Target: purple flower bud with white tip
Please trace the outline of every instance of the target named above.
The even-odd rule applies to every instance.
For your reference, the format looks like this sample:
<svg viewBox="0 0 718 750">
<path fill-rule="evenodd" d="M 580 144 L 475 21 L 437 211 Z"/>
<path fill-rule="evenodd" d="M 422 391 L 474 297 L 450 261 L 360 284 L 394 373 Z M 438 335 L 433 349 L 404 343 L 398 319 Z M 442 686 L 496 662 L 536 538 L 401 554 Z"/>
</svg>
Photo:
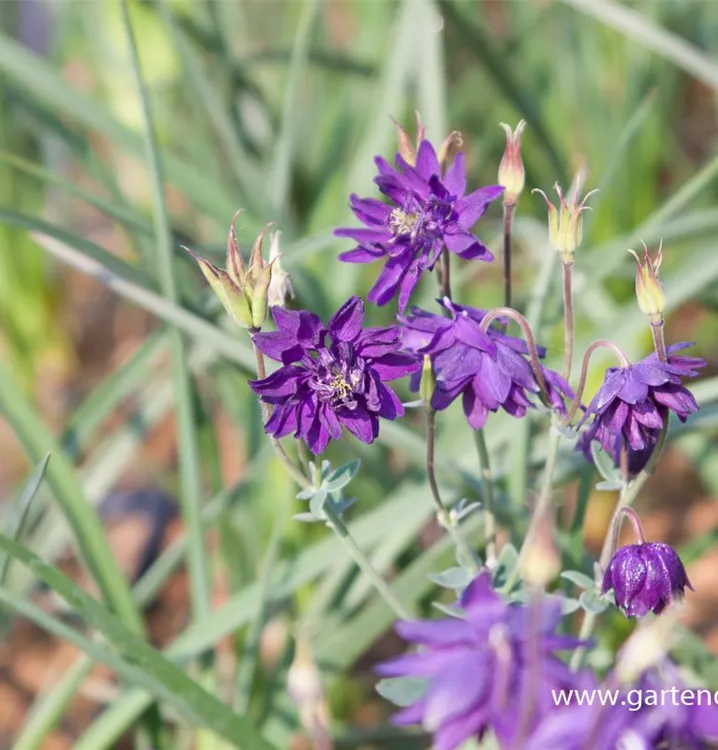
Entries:
<svg viewBox="0 0 718 750">
<path fill-rule="evenodd" d="M 621 548 L 614 554 L 605 571 L 602 586 L 602 594 L 614 589 L 616 605 L 624 611 L 627 617 L 635 617 L 640 618 L 651 612 L 659 615 L 672 601 L 683 599 L 685 587 L 693 589 L 689 581 L 684 567 L 678 555 L 672 547 L 662 542 L 651 542 L 629 545 Z"/>
</svg>

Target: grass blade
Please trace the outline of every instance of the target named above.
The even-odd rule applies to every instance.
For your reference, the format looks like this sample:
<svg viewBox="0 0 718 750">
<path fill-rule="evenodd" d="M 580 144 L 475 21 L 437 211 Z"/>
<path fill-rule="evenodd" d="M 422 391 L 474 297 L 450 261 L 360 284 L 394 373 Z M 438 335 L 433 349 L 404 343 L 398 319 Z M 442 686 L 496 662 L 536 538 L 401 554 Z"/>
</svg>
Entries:
<svg viewBox="0 0 718 750">
<path fill-rule="evenodd" d="M 25 395 L 0 363 L 0 411 L 13 428 L 29 456 L 37 462 L 50 451 L 54 457 L 47 469 L 47 478 L 66 517 L 72 527 L 81 551 L 82 559 L 100 588 L 106 602 L 131 629 L 142 632 L 142 622 L 131 598 L 127 582 L 116 564 L 108 545 L 104 530 L 92 506 L 85 501 L 83 489 L 69 460 L 56 443 L 29 403 Z"/>
<path fill-rule="evenodd" d="M 50 456 L 48 452 L 37 465 L 18 499 L 12 506 L 4 531 L 5 536 L 14 540 L 21 537 L 24 524 L 30 505 L 35 497 L 42 481 Z M 3 555 L 0 558 L 0 588 L 5 583 L 10 561 L 9 556 Z"/>
<path fill-rule="evenodd" d="M 608 0 L 562 0 L 575 9 L 593 17 L 666 59 L 715 90 L 718 90 L 718 65 L 706 54 L 677 35 L 655 24 L 641 13 L 625 5 Z"/>
<path fill-rule="evenodd" d="M 200 511 L 202 492 L 192 385 L 182 333 L 174 328 L 170 335 L 173 381 L 175 393 L 178 439 L 178 459 L 180 478 L 180 495 L 183 517 L 188 529 L 188 566 L 190 581 L 192 609 L 195 619 L 202 620 L 209 615 L 211 594 L 208 561 L 205 553 L 204 534 L 200 519 Z M 129 10 L 129 0 L 122 0 L 121 4 L 123 21 L 144 119 L 146 144 L 154 201 L 154 222 L 156 242 L 156 256 L 160 286 L 166 299 L 176 305 L 179 299 L 173 265 L 172 236 L 164 193 L 164 181 L 162 159 L 159 151 L 147 88 L 144 81 Z"/>
<path fill-rule="evenodd" d="M 54 591 L 58 594 L 92 627 L 97 629 L 118 651 L 119 655 L 85 637 L 29 604 L 15 598 L 8 592 L 0 590 L 0 600 L 35 620 L 40 626 L 73 643 L 94 659 L 101 661 L 117 671 L 118 675 L 153 692 L 157 697 L 166 700 L 177 708 L 188 719 L 212 730 L 243 750 L 274 750 L 245 718 L 234 713 L 153 648 L 140 636 L 126 628 L 123 623 L 72 581 L 54 568 L 45 564 L 35 554 L 0 534 L 0 549 L 30 569 Z"/>
</svg>

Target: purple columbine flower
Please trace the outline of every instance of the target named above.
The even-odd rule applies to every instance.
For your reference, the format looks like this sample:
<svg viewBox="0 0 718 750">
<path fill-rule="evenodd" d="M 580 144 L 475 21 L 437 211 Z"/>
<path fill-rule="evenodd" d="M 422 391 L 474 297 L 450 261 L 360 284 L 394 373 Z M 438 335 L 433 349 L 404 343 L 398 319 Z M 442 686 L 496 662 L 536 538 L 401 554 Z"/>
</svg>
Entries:
<svg viewBox="0 0 718 750">
<path fill-rule="evenodd" d="M 551 690 L 573 687 L 575 677 L 554 652 L 575 647 L 578 642 L 575 638 L 558 635 L 556 629 L 560 619 L 558 601 L 548 599 L 529 607 L 508 605 L 492 588 L 490 575 L 484 571 L 468 586 L 460 601 L 465 616 L 429 621 L 398 622 L 395 629 L 406 641 L 423 647 L 421 651 L 406 654 L 377 666 L 377 673 L 385 677 L 409 677 L 427 679 L 427 687 L 419 700 L 397 713 L 392 720 L 396 725 L 420 725 L 433 734 L 433 747 L 437 750 L 453 750 L 472 738 L 480 738 L 489 728 L 494 731 L 502 747 L 517 747 L 521 733 L 527 736 L 544 714 L 554 709 Z"/>
<path fill-rule="evenodd" d="M 613 588 L 617 606 L 623 610 L 627 616 L 640 618 L 651 612 L 659 615 L 672 601 L 683 598 L 686 586 L 693 590 L 681 561 L 674 549 L 665 543 L 653 542 L 625 546 L 617 550 L 608 565 L 604 574 L 602 590 L 604 594 Z"/>
<path fill-rule="evenodd" d="M 590 441 L 597 440 L 605 452 L 613 456 L 616 466 L 620 465 L 620 452 L 624 443 L 628 451 L 630 473 L 638 473 L 648 460 L 664 424 L 667 413 L 673 411 L 682 422 L 699 408 L 692 394 L 681 382 L 681 377 L 695 377 L 706 363 L 703 359 L 673 354 L 692 345 L 689 341 L 667 347 L 667 362 L 661 362 L 655 352 L 629 367 L 607 369 L 602 386 L 592 400 L 578 426 L 593 420 L 579 441 L 579 448 L 590 456 Z"/>
<path fill-rule="evenodd" d="M 396 170 L 379 156 L 375 160 L 379 173 L 375 180 L 381 192 L 389 199 L 389 204 L 373 198 L 360 199 L 355 193 L 350 198 L 350 206 L 355 215 L 366 227 L 360 228 L 342 228 L 335 231 L 335 236 L 351 238 L 357 242 L 357 247 L 339 256 L 341 260 L 353 263 L 366 263 L 385 258 L 386 262 L 367 298 L 377 305 L 386 305 L 398 292 L 400 312 L 404 310 L 423 271 L 433 269 L 443 248 L 465 259 L 494 260 L 491 252 L 470 231 L 491 202 L 501 195 L 504 188 L 498 185 L 484 187 L 466 195 L 466 172 L 463 152 L 458 154 L 443 175 L 435 149 L 429 141 L 423 140 L 418 149 L 415 166 L 410 165 L 399 153 L 395 156 Z"/>
<path fill-rule="evenodd" d="M 490 412 L 495 412 L 502 408 L 514 417 L 522 417 L 532 405 L 529 394 L 537 394 L 541 390 L 527 357 L 528 347 L 524 340 L 502 333 L 494 327 L 482 332 L 480 324 L 487 312 L 471 307 L 458 305 L 445 298 L 441 303 L 451 313 L 451 319 L 413 307 L 410 315 L 398 317 L 402 325 L 404 346 L 408 351 L 431 356 L 437 384 L 432 400 L 432 408 L 439 410 L 445 409 L 461 394 L 467 422 L 475 429 L 482 428 Z M 560 374 L 542 367 L 551 407 L 565 414 L 564 395 L 573 398 L 573 391 Z M 539 355 L 543 356 L 545 350 L 539 349 Z M 418 388 L 418 382 L 413 382 L 412 387 Z"/>
<path fill-rule="evenodd" d="M 403 416 L 404 411 L 398 396 L 384 383 L 410 374 L 420 366 L 416 358 L 399 351 L 401 344 L 399 327 L 363 328 L 364 302 L 354 295 L 335 313 L 326 326 L 315 314 L 305 311 L 294 311 L 273 307 L 271 311 L 279 331 L 255 334 L 254 342 L 265 355 L 282 363 L 282 367 L 262 380 L 250 381 L 250 386 L 264 402 L 273 406 L 273 412 L 265 427 L 266 432 L 280 438 L 293 432 L 296 438 L 303 438 L 314 454 L 321 454 L 330 439 L 340 439 L 343 426 L 362 442 L 371 443 L 378 435 L 380 417 L 391 420 Z"/>
</svg>

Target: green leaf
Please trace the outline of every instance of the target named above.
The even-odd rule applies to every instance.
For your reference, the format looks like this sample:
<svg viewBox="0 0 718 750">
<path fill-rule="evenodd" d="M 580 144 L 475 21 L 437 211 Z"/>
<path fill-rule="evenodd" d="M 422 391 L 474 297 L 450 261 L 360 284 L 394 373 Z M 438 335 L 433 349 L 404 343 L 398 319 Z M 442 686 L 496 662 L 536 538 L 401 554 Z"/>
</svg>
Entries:
<svg viewBox="0 0 718 750">
<path fill-rule="evenodd" d="M 402 707 L 408 706 L 419 700 L 425 692 L 428 683 L 427 679 L 403 677 L 381 679 L 376 685 L 376 690 L 381 696 L 395 705 Z"/>
<path fill-rule="evenodd" d="M 130 680 L 144 687 L 157 690 L 158 696 L 171 702 L 189 719 L 212 730 L 243 750 L 273 750 L 246 718 L 235 714 L 137 635 L 125 627 L 121 621 L 67 577 L 38 558 L 35 554 L 0 534 L 0 549 L 33 571 L 42 581 L 63 598 L 86 623 L 96 629 L 120 652 L 123 662 L 134 662 L 137 666 L 127 669 L 125 665 L 120 667 L 120 676 L 131 674 Z M 89 655 L 117 670 L 119 662 L 116 656 L 108 658 L 107 648 L 97 646 L 85 638 L 71 637 L 73 641 Z M 62 637 L 68 638 L 68 627 Z"/>
<path fill-rule="evenodd" d="M 591 453 L 593 458 L 594 464 L 601 475 L 607 483 L 612 484 L 618 483 L 618 489 L 621 485 L 621 480 L 619 472 L 614 463 L 612 457 L 601 448 L 598 442 L 594 441 L 591 444 Z"/>
<path fill-rule="evenodd" d="M 568 570 L 561 572 L 560 577 L 570 581 L 580 588 L 587 590 L 595 588 L 595 581 L 587 575 L 579 571 L 571 570 Z"/>
<path fill-rule="evenodd" d="M 585 611 L 591 614 L 600 614 L 608 608 L 609 602 L 598 593 L 595 588 L 592 588 L 582 592 L 579 598 L 579 604 Z"/>
<path fill-rule="evenodd" d="M 351 482 L 359 470 L 361 463 L 361 459 L 355 459 L 332 471 L 322 483 L 322 487 L 329 493 L 336 492 L 342 489 Z"/>
<path fill-rule="evenodd" d="M 429 575 L 429 579 L 441 587 L 458 590 L 463 590 L 471 581 L 474 575 L 471 570 L 464 567 L 455 566 L 436 574 Z"/>
<path fill-rule="evenodd" d="M 3 532 L 8 538 L 16 540 L 21 537 L 25 520 L 31 503 L 35 497 L 43 479 L 50 456 L 48 452 L 35 468 L 17 501 L 13 503 Z M 0 588 L 5 582 L 9 568 L 10 558 L 5 555 L 0 555 Z"/>
</svg>

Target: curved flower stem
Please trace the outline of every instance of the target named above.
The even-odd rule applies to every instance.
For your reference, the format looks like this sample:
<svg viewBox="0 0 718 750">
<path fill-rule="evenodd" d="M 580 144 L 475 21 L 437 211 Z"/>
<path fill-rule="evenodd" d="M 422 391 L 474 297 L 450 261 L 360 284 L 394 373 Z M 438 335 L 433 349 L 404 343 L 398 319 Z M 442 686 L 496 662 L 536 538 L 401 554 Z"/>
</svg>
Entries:
<svg viewBox="0 0 718 750">
<path fill-rule="evenodd" d="M 664 363 L 667 362 L 667 353 L 665 345 L 663 324 L 661 323 L 656 325 L 651 324 L 651 330 L 653 338 L 655 350 L 659 360 Z"/>
<path fill-rule="evenodd" d="M 569 424 L 575 415 L 581 402 L 586 383 L 591 356 L 598 348 L 610 348 L 615 352 L 621 363 L 621 367 L 625 368 L 630 366 L 630 361 L 624 351 L 616 344 L 609 340 L 596 340 L 589 345 L 583 356 L 581 373 L 579 383 L 576 391 L 576 395 L 565 420 L 565 424 Z"/>
<path fill-rule="evenodd" d="M 333 530 L 357 565 L 370 581 L 380 595 L 400 619 L 411 619 L 412 615 L 398 599 L 387 583 L 358 545 L 341 517 L 336 511 L 332 502 L 326 502 L 323 509 L 327 519 L 327 525 Z M 281 444 L 274 436 L 268 435 L 277 456 L 293 480 L 303 489 L 311 487 L 312 483 L 294 463 Z M 262 379 L 266 377 L 266 368 L 263 354 L 252 340 L 257 368 L 258 377 Z M 262 410 L 266 421 L 271 415 L 271 407 L 259 399 Z M 321 475 L 317 480 L 321 483 Z"/>
<path fill-rule="evenodd" d="M 435 444 L 436 440 L 435 429 L 435 411 L 430 409 L 427 413 L 427 444 L 426 463 L 427 475 L 432 495 L 437 511 L 437 518 L 441 526 L 445 528 L 452 538 L 460 554 L 477 573 L 481 568 L 470 546 L 461 531 L 455 519 L 445 506 L 440 494 L 435 473 Z"/>
<path fill-rule="evenodd" d="M 617 541 L 619 521 L 622 516 L 627 513 L 631 514 L 630 507 L 648 479 L 653 473 L 662 453 L 666 442 L 668 429 L 668 414 L 664 418 L 664 424 L 651 457 L 645 467 L 631 483 L 624 482 L 618 502 L 613 514 L 600 556 L 598 575 L 602 575 L 610 560 Z M 579 634 L 579 639 L 584 641 L 590 638 L 596 623 L 597 615 L 586 611 Z M 569 665 L 573 671 L 578 670 L 582 663 L 586 648 L 580 645 L 573 654 Z M 640 521 L 636 533 L 640 544 L 644 541 Z M 598 578 L 595 586 L 600 587 L 601 582 Z"/>
<path fill-rule="evenodd" d="M 484 504 L 483 514 L 484 518 L 484 529 L 486 537 L 486 562 L 491 568 L 490 561 L 496 562 L 496 523 L 494 513 L 494 497 L 489 454 L 483 429 L 474 430 L 475 443 L 478 452 Z"/>
<path fill-rule="evenodd" d="M 491 323 L 498 318 L 506 317 L 517 323 L 521 329 L 528 347 L 529 351 L 530 362 L 537 382 L 546 398 L 549 398 L 548 390 L 543 375 L 534 336 L 530 326 L 524 316 L 514 309 L 507 307 L 499 307 L 488 311 L 481 321 L 480 326 L 480 330 L 485 334 Z"/>
<path fill-rule="evenodd" d="M 512 295 L 511 253 L 511 237 L 513 218 L 516 206 L 516 202 L 504 202 L 503 207 L 503 257 L 504 287 L 504 307 L 511 307 Z"/>
<path fill-rule="evenodd" d="M 565 343 L 563 377 L 567 382 L 571 375 L 574 341 L 574 312 L 573 307 L 572 274 L 573 264 L 562 263 L 563 283 L 564 313 L 564 337 Z"/>
</svg>

